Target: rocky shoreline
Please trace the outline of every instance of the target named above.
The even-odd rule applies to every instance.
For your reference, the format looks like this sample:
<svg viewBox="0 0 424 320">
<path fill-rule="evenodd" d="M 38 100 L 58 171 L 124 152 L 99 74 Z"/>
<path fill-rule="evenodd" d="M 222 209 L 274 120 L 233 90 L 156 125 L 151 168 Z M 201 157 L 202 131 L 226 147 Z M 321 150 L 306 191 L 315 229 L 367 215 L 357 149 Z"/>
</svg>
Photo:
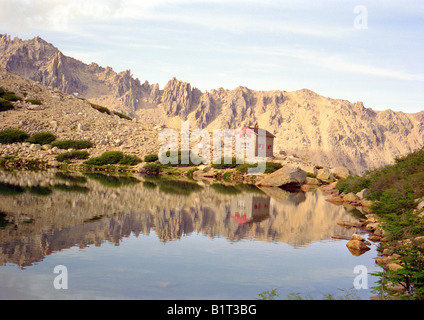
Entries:
<svg viewBox="0 0 424 320">
<path fill-rule="evenodd" d="M 379 216 L 371 212 L 370 208 L 372 201 L 366 200 L 365 197 L 369 193 L 368 189 L 364 189 L 355 194 L 351 193 L 346 194 L 339 192 L 335 187 L 337 182 L 322 187 L 321 190 L 332 196 L 328 201 L 337 205 L 352 206 L 359 209 L 364 214 L 365 218 L 359 218 L 354 222 L 339 221 L 337 224 L 345 228 L 355 228 L 357 232 L 354 233 L 351 238 L 346 238 L 335 235 L 333 238 L 347 240 L 346 246 L 353 255 L 360 255 L 370 250 L 369 246 L 371 245 L 370 241 L 374 243 L 380 243 L 378 256 L 374 258 L 376 263 L 383 268 L 384 272 L 391 271 L 396 271 L 404 268 L 402 261 L 400 260 L 401 256 L 396 252 L 399 247 L 407 247 L 412 246 L 412 242 L 424 247 L 424 236 L 419 236 L 412 239 L 406 239 L 394 242 L 387 238 L 388 234 L 382 227 L 382 223 Z M 404 293 L 407 289 L 403 285 L 390 283 L 385 287 L 392 292 L 390 296 L 395 298 L 398 293 Z M 424 200 L 417 205 L 418 210 L 424 209 Z M 380 300 L 383 298 L 377 295 L 370 298 L 372 300 Z M 367 234 L 367 239 L 363 238 L 359 233 Z"/>
</svg>

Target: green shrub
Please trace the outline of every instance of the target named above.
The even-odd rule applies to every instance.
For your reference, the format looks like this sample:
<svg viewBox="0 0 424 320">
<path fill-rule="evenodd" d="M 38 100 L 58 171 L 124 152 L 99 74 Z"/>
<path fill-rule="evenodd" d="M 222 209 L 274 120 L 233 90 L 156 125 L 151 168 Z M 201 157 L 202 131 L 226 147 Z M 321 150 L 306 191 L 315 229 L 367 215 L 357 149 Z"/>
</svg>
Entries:
<svg viewBox="0 0 424 320">
<path fill-rule="evenodd" d="M 337 183 L 336 188 L 337 190 L 346 194 L 349 193 L 355 193 L 359 192 L 364 189 L 370 187 L 370 180 L 368 177 L 354 176 L 349 176 L 348 178 L 341 180 Z"/>
<path fill-rule="evenodd" d="M 265 173 L 272 173 L 282 168 L 283 167 L 281 163 L 269 162 L 266 163 L 266 168 Z"/>
<path fill-rule="evenodd" d="M 141 159 L 136 156 L 130 155 L 125 155 L 123 152 L 119 151 L 107 151 L 109 152 L 104 152 L 101 156 L 92 158 L 84 162 L 85 164 L 102 166 L 101 165 L 117 164 L 126 165 L 133 165 L 137 164 L 141 162 Z"/>
<path fill-rule="evenodd" d="M 364 187 L 368 187 L 371 193 L 366 197 L 373 201 L 370 210 L 379 216 L 381 221 L 380 225 L 386 232 L 385 238 L 390 244 L 395 253 L 399 255 L 399 259 L 404 268 L 395 271 L 386 269 L 383 273 L 377 272 L 382 277 L 380 282 L 385 289 L 388 283 L 405 287 L 407 291 L 395 294 L 398 299 L 424 299 L 424 277 L 422 272 L 424 263 L 424 247 L 403 246 L 399 247 L 399 240 L 409 239 L 413 244 L 415 236 L 424 236 L 424 219 L 414 211 L 417 205 L 416 199 L 424 198 L 424 148 L 403 157 L 396 159 L 395 164 L 387 166 L 367 172 L 363 177 L 354 177 L 340 181 L 337 185 L 337 189 L 345 192 L 354 192 Z"/>
<path fill-rule="evenodd" d="M 158 161 L 158 155 L 156 154 L 152 154 L 144 156 L 144 161 L 147 162 L 153 162 Z"/>
<path fill-rule="evenodd" d="M 18 96 L 13 92 L 6 92 L 2 94 L 1 98 L 3 98 L 5 100 L 11 101 L 15 101 L 24 100 L 19 96 Z"/>
<path fill-rule="evenodd" d="M 258 166 L 258 163 L 254 164 L 243 163 L 245 164 L 240 164 L 236 166 L 236 170 L 242 174 L 246 174 L 247 173 L 249 168 L 253 169 L 253 173 L 255 172 L 255 168 L 257 168 L 259 174 L 259 170 L 262 170 L 262 166 Z M 265 165 L 265 169 L 264 173 L 267 174 L 273 173 L 275 171 L 283 167 L 280 163 L 270 162 L 266 162 Z"/>
<path fill-rule="evenodd" d="M 0 88 L 0 97 L 4 95 L 3 94 L 6 92 L 1 86 Z"/>
<path fill-rule="evenodd" d="M 94 145 L 91 141 L 87 140 L 60 140 L 52 143 L 50 144 L 53 146 L 58 148 L 59 149 L 78 149 L 76 150 L 90 148 Z"/>
<path fill-rule="evenodd" d="M 214 163 L 210 166 L 213 168 L 218 169 L 228 169 L 235 168 L 240 164 L 237 164 L 237 160 L 235 157 L 229 158 L 222 157 L 219 163 Z"/>
<path fill-rule="evenodd" d="M 26 99 L 25 102 L 28 103 L 35 105 L 40 105 L 42 104 L 40 100 L 34 99 Z"/>
<path fill-rule="evenodd" d="M 42 132 L 36 133 L 27 139 L 26 138 L 26 142 L 43 145 L 45 144 L 49 144 L 55 140 L 56 138 L 56 136 L 49 132 L 46 131 Z"/>
<path fill-rule="evenodd" d="M 156 174 L 160 173 L 163 167 L 162 164 L 158 163 L 148 163 L 143 166 L 144 170 L 145 168 L 149 173 L 153 173 Z"/>
<path fill-rule="evenodd" d="M 67 152 L 60 154 L 56 156 L 56 160 L 62 162 L 66 160 L 77 159 L 88 159 L 89 155 L 90 154 L 86 151 L 82 151 L 76 150 L 75 151 Z"/>
<path fill-rule="evenodd" d="M 98 105 L 93 103 L 90 103 L 91 107 L 95 109 L 100 112 L 108 114 L 113 115 L 113 114 L 118 116 L 121 118 L 128 120 L 132 120 L 132 118 L 120 112 L 116 111 L 112 111 L 109 109 L 103 106 Z"/>
<path fill-rule="evenodd" d="M 191 179 L 193 178 L 194 171 L 195 172 L 199 170 L 198 168 L 193 168 L 187 171 L 187 177 Z"/>
<path fill-rule="evenodd" d="M 138 157 L 134 155 L 124 155 L 120 161 L 119 160 L 118 164 L 123 165 L 127 165 L 131 166 L 136 165 L 141 162 L 143 161 Z"/>
<path fill-rule="evenodd" d="M 2 98 L 0 98 L 0 111 L 6 111 L 14 108 L 13 107 L 13 106 L 11 102 Z"/>
<path fill-rule="evenodd" d="M 192 166 L 204 163 L 204 159 L 196 155 L 192 156 L 190 152 L 184 151 L 178 151 L 177 153 L 177 157 L 172 159 L 171 161 L 177 163 L 169 163 L 165 165 L 170 166 L 183 167 L 186 166 Z M 170 157 L 171 155 L 171 151 L 167 151 L 164 156 Z M 188 155 L 188 160 L 186 157 L 187 153 Z M 187 163 L 182 163 L 184 162 L 189 162 Z"/>
<path fill-rule="evenodd" d="M 100 157 L 108 164 L 116 164 L 123 158 L 124 154 L 123 152 L 119 151 L 106 151 L 108 152 L 104 152 Z"/>
<path fill-rule="evenodd" d="M 110 110 L 108 108 L 92 103 L 90 103 L 91 107 L 92 107 L 100 112 L 105 113 L 106 113 L 110 114 Z"/>
<path fill-rule="evenodd" d="M 0 143 L 7 144 L 18 142 L 22 142 L 26 140 L 29 136 L 28 134 L 21 130 L 15 129 L 7 129 L 0 132 Z"/>
<path fill-rule="evenodd" d="M 113 111 L 113 115 L 114 114 L 120 117 L 121 118 L 128 120 L 132 120 L 132 118 L 122 113 L 115 111 Z"/>
</svg>

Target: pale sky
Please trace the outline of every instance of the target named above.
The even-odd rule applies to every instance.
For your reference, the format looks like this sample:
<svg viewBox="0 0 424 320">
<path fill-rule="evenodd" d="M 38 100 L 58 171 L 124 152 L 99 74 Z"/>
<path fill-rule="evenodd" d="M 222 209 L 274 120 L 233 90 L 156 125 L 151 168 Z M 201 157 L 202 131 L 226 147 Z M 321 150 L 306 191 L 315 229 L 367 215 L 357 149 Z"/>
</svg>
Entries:
<svg viewBox="0 0 424 320">
<path fill-rule="evenodd" d="M 398 111 L 413 112 L 424 110 L 424 0 L 357 0 L 308 0 L 130 0 L 124 1 L 104 0 L 76 1 L 68 0 L 0 0 L 0 32 L 26 39 L 38 36 L 51 43 L 65 54 L 87 63 L 95 62 L 104 67 L 109 66 L 118 72 L 130 69 L 134 77 L 164 86 L 173 77 L 187 82 L 203 91 L 220 88 L 231 89 L 241 85 L 254 90 L 279 90 L 292 91 L 306 88 L 328 97 L 363 102 L 365 106 L 378 110 L 390 109 Z"/>
</svg>

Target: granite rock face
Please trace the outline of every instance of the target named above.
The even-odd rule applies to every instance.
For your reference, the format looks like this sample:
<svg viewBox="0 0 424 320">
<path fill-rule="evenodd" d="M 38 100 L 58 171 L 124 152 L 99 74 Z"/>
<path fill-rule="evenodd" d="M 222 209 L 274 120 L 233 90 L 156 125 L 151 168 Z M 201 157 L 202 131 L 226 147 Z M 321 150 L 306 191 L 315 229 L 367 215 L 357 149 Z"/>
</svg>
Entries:
<svg viewBox="0 0 424 320">
<path fill-rule="evenodd" d="M 264 179 L 257 183 L 257 186 L 264 187 L 299 187 L 307 182 L 307 173 L 298 167 L 290 166 L 284 166 L 284 167 L 268 175 Z"/>
</svg>

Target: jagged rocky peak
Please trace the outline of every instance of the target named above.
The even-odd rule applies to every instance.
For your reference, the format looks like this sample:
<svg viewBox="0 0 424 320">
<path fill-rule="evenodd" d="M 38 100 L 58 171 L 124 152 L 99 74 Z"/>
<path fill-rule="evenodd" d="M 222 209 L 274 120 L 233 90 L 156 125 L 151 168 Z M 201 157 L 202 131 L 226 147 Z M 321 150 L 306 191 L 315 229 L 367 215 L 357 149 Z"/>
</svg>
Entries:
<svg viewBox="0 0 424 320">
<path fill-rule="evenodd" d="M 185 82 L 178 80 L 174 77 L 165 85 L 163 90 L 161 102 L 164 109 L 168 116 L 181 116 L 185 120 L 189 114 L 199 102 L 200 96 L 202 95 L 201 91 L 196 88 L 192 89 L 190 83 Z"/>
</svg>

